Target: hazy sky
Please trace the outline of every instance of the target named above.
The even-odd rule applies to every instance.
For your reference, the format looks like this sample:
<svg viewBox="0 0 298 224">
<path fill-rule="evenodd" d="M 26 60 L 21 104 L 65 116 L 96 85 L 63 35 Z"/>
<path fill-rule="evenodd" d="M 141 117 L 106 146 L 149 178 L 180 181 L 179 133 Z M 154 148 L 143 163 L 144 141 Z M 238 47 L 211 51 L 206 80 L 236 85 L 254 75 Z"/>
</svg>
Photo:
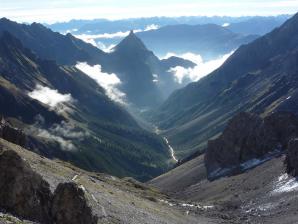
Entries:
<svg viewBox="0 0 298 224">
<path fill-rule="evenodd" d="M 149 0 L 61 0 L 0 0 L 1 17 L 7 17 L 14 20 L 25 22 L 33 22 L 31 21 L 45 22 L 66 21 L 72 19 L 83 19 L 102 18 L 115 19 L 137 17 L 166 16 L 176 16 L 205 15 L 209 16 L 216 15 L 242 16 L 243 15 L 263 15 L 292 14 L 298 12 L 298 0 Z"/>
</svg>

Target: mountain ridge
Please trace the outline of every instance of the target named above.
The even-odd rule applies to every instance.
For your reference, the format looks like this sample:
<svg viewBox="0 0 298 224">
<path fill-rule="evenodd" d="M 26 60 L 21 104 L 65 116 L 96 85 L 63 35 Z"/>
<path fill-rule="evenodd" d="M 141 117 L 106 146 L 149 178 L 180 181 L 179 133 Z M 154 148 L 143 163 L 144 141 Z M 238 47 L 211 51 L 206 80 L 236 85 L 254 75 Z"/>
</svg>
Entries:
<svg viewBox="0 0 298 224">
<path fill-rule="evenodd" d="M 285 101 L 288 106 L 291 101 L 292 112 L 295 107 L 294 99 L 296 84 L 294 74 L 296 69 L 294 59 L 296 54 L 296 50 L 297 43 L 296 39 L 297 33 L 294 27 L 297 27 L 298 15 L 296 15 L 280 27 L 249 44 L 241 46 L 221 67 L 199 81 L 188 85 L 188 86 L 173 93 L 163 105 L 159 109 L 154 119 L 160 128 L 167 130 L 167 134 L 173 145 L 178 149 L 188 147 L 193 151 L 202 150 L 206 145 L 207 139 L 214 137 L 222 131 L 223 126 L 232 116 L 238 112 L 247 110 L 261 114 L 268 113 L 272 110 L 278 110 L 277 107 L 270 109 L 270 104 L 274 105 L 274 102 L 280 104 L 282 100 L 293 94 L 293 98 Z M 291 95 L 290 91 L 294 91 Z M 190 139 L 198 139 L 194 141 Z"/>
</svg>

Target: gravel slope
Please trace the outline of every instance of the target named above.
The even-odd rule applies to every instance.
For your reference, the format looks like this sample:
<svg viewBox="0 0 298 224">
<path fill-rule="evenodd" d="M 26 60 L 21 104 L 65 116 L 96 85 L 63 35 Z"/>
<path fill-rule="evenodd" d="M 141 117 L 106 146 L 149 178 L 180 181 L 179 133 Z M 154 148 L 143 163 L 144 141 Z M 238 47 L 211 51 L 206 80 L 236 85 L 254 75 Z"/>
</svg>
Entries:
<svg viewBox="0 0 298 224">
<path fill-rule="evenodd" d="M 203 157 L 199 157 L 149 182 L 149 184 L 158 188 L 162 191 L 167 193 L 179 200 L 188 201 L 189 204 L 196 204 L 196 203 L 213 205 L 215 209 L 207 210 L 209 217 L 225 219 L 227 223 L 266 223 L 287 224 L 298 223 L 298 181 L 294 178 L 287 175 L 285 171 L 284 160 L 284 156 L 280 156 L 244 173 L 234 176 L 222 178 L 211 182 L 206 179 L 205 167 L 203 165 Z"/>
<path fill-rule="evenodd" d="M 140 183 L 130 178 L 119 179 L 109 175 L 97 173 L 89 173 L 72 166 L 64 162 L 49 160 L 4 140 L 0 139 L 0 150 L 14 150 L 25 160 L 31 165 L 32 169 L 42 175 L 45 180 L 49 182 L 52 192 L 59 183 L 74 181 L 84 189 L 88 202 L 91 206 L 94 212 L 99 218 L 99 223 L 144 224 L 193 224 L 197 223 L 204 224 L 211 224 L 222 223 L 219 219 L 205 217 L 206 208 L 196 209 L 201 212 L 189 212 L 189 208 L 182 205 L 184 203 L 177 200 L 173 200 L 156 190 L 156 189 Z M 18 220 L 6 214 L 0 215 L 0 223 L 29 223 L 27 222 Z M 176 204 L 174 205 L 170 204 L 169 201 Z"/>
</svg>

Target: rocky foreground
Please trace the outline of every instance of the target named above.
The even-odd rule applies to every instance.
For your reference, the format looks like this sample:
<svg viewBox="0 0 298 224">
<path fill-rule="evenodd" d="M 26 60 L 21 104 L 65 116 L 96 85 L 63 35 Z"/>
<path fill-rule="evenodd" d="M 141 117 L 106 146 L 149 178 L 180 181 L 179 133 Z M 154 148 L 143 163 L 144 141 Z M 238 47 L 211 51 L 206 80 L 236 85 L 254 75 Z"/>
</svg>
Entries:
<svg viewBox="0 0 298 224">
<path fill-rule="evenodd" d="M 224 223 L 228 224 L 261 223 L 291 224 L 298 221 L 298 211 L 297 207 L 298 199 L 298 182 L 296 178 L 298 171 L 298 120 L 295 115 L 287 113 L 279 113 L 273 114 L 263 119 L 253 114 L 241 113 L 230 121 L 222 135 L 217 139 L 210 141 L 205 155 L 199 156 L 152 180 L 147 184 L 140 183 L 130 178 L 120 179 L 106 174 L 87 172 L 60 160 L 50 160 L 2 138 L 18 143 L 27 138 L 20 130 L 15 129 L 5 122 L 0 128 L 1 137 L 0 142 L 0 223 L 82 224 L 89 223 L 112 223 L 135 224 L 144 223 L 211 224 Z M 9 131 L 10 135 L 6 135 L 3 127 Z"/>
<path fill-rule="evenodd" d="M 153 188 L 129 178 L 120 179 L 109 175 L 98 173 L 86 172 L 67 163 L 57 160 L 50 160 L 35 153 L 31 152 L 20 146 L 0 138 L 0 223 L 14 223 L 18 224 L 23 223 L 37 223 L 46 224 L 51 223 L 62 224 L 124 223 L 122 224 L 156 223 L 175 224 L 188 223 L 221 223 L 220 219 L 210 218 L 205 217 L 206 207 L 197 208 L 200 213 L 190 213 L 189 208 L 183 205 L 183 201 L 176 200 L 171 200 L 164 194 L 160 193 L 157 189 Z M 10 127 L 13 134 L 11 135 L 12 139 L 16 140 L 23 136 L 21 131 Z M 10 124 L 5 124 L 7 129 Z M 174 205 L 169 203 L 170 200 Z"/>
</svg>

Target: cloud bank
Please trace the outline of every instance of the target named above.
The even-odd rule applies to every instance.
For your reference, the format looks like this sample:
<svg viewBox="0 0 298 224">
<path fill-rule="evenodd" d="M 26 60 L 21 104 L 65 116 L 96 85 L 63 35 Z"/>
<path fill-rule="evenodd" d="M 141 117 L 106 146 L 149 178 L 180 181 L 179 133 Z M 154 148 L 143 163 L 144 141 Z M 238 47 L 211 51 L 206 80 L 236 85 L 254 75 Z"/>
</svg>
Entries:
<svg viewBox="0 0 298 224">
<path fill-rule="evenodd" d="M 58 90 L 51 89 L 48 87 L 37 85 L 35 89 L 31 92 L 28 93 L 28 96 L 44 104 L 49 105 L 50 109 L 55 110 L 58 112 L 62 112 L 66 110 L 67 108 L 66 104 L 68 103 L 72 103 L 74 101 L 71 95 L 72 94 L 62 94 L 58 92 Z"/>
<path fill-rule="evenodd" d="M 95 42 L 96 46 L 97 47 L 101 49 L 101 50 L 107 53 L 109 53 L 113 52 L 113 50 L 116 45 L 114 44 L 109 45 L 105 45 L 105 44 L 99 41 L 96 43 Z"/>
<path fill-rule="evenodd" d="M 86 131 L 84 131 L 79 128 L 75 127 L 72 123 L 63 121 L 59 124 L 55 124 L 51 127 L 46 129 L 43 128 L 45 121 L 44 117 L 41 116 L 41 115 L 37 115 L 35 123 L 29 128 L 31 129 L 27 130 L 30 134 L 38 137 L 46 139 L 48 141 L 54 142 L 58 143 L 61 149 L 67 151 L 72 151 L 77 150 L 76 145 L 75 147 L 74 141 L 82 141 L 82 140 L 91 135 Z"/>
<path fill-rule="evenodd" d="M 115 73 L 110 74 L 102 72 L 102 70 L 101 65 L 99 65 L 91 66 L 84 62 L 81 62 L 76 65 L 76 69 L 77 68 L 96 81 L 98 85 L 99 85 L 104 88 L 108 97 L 114 101 L 123 104 L 125 104 L 125 93 L 121 92 L 117 87 L 121 84 L 121 80 L 120 80 Z"/>
<path fill-rule="evenodd" d="M 123 38 L 129 35 L 130 31 L 126 31 L 124 32 L 121 31 L 113 33 L 93 34 L 85 34 L 73 35 L 76 37 L 84 41 L 93 45 L 94 46 L 99 48 L 104 51 L 108 53 L 111 52 L 113 47 L 115 47 L 115 45 L 114 44 L 109 46 L 107 46 L 100 41 L 97 40 L 102 39 L 108 39 Z M 151 25 L 147 25 L 144 29 L 138 29 L 134 30 L 134 33 L 145 32 L 147 31 L 159 29 L 159 26 L 155 24 L 149 24 Z"/>
<path fill-rule="evenodd" d="M 202 57 L 199 55 L 191 53 L 187 53 L 180 55 L 178 55 L 174 53 L 167 53 L 166 58 L 173 56 L 179 57 L 188 60 L 192 61 L 198 65 L 193 68 L 184 68 L 180 66 L 175 67 L 170 69 L 169 72 L 170 72 L 175 76 L 175 80 L 180 84 L 187 82 L 197 81 L 203 77 L 209 74 L 221 66 L 228 58 L 233 52 L 233 51 L 220 57 L 214 60 L 206 61 L 204 61 Z"/>
</svg>

